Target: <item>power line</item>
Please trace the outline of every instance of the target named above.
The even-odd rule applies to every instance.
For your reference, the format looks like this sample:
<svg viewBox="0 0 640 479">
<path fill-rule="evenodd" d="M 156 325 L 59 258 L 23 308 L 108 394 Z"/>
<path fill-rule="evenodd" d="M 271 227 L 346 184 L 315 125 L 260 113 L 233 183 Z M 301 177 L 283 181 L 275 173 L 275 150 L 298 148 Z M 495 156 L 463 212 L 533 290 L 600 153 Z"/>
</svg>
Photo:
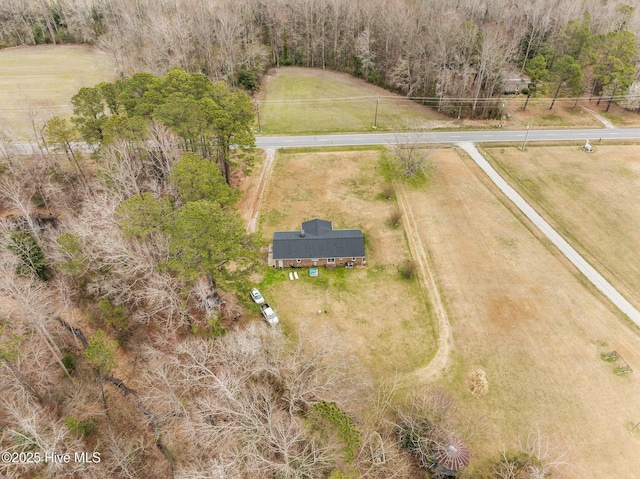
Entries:
<svg viewBox="0 0 640 479">
<path fill-rule="evenodd" d="M 471 97 L 409 97 L 387 96 L 378 96 L 340 97 L 330 97 L 306 99 L 295 99 L 261 100 L 259 104 L 284 104 L 342 102 L 356 102 L 368 100 L 375 102 L 386 100 L 397 102 L 407 101 L 408 102 L 427 102 L 470 103 L 474 102 L 479 103 L 496 103 L 500 101 L 523 98 L 518 96 L 484 97 L 473 98 Z M 591 97 L 591 99 L 597 98 L 603 101 L 637 100 L 640 99 L 640 95 L 616 95 L 612 97 L 606 96 Z M 586 100 L 586 97 L 556 97 L 555 102 L 573 102 L 582 100 Z M 553 101 L 553 97 L 531 97 L 535 101 Z"/>
</svg>

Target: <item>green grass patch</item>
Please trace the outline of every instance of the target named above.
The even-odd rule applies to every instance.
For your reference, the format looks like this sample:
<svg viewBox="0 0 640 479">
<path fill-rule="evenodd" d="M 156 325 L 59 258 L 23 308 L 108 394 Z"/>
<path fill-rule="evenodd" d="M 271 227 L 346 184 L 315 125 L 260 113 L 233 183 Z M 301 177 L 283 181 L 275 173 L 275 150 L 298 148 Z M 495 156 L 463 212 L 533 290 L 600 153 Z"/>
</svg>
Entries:
<svg viewBox="0 0 640 479">
<path fill-rule="evenodd" d="M 367 269 L 367 277 L 373 279 L 385 274 L 386 269 L 384 265 L 380 264 L 375 264 L 377 265 L 369 266 Z"/>
<path fill-rule="evenodd" d="M 349 276 L 346 268 L 340 266 L 333 269 L 319 268 L 319 277 L 309 277 L 308 274 L 308 268 L 303 268 L 298 270 L 301 277 L 308 277 L 311 283 L 312 284 L 322 289 L 326 289 L 330 287 L 338 291 L 346 291 L 352 289 L 353 279 Z"/>
<path fill-rule="evenodd" d="M 335 271 L 333 282 L 333 287 L 338 291 L 343 291 L 347 290 L 347 279 L 346 275 L 347 271 L 346 268 L 339 267 Z"/>
<path fill-rule="evenodd" d="M 624 118 L 610 113 L 605 111 L 599 111 L 598 114 L 610 121 L 612 123 L 616 125 L 622 126 L 623 125 L 632 124 L 632 122 L 627 120 Z"/>
<path fill-rule="evenodd" d="M 311 430 L 319 434 L 320 438 L 330 444 L 335 443 L 335 437 L 339 440 L 342 445 L 343 456 L 346 463 L 351 464 L 355 458 L 356 451 L 360 444 L 360 434 L 355 423 L 351 419 L 335 402 L 320 401 L 319 403 L 315 404 L 307 416 L 307 420 Z"/>
<path fill-rule="evenodd" d="M 601 353 L 600 358 L 604 361 L 609 362 L 613 362 L 617 361 L 618 357 L 619 357 L 617 353 L 618 352 L 613 351 L 609 353 Z"/>
<path fill-rule="evenodd" d="M 265 211 L 260 214 L 259 221 L 261 225 L 272 226 L 278 225 L 280 223 L 288 216 L 276 209 L 271 209 L 273 210 Z"/>
<path fill-rule="evenodd" d="M 630 367 L 621 365 L 619 365 L 614 368 L 614 374 L 618 375 L 622 375 L 630 373 L 632 371 Z"/>
<path fill-rule="evenodd" d="M 365 132 L 385 130 L 406 130 L 426 127 L 429 120 L 437 116 L 433 111 L 423 106 L 368 83 L 345 74 L 312 69 L 292 68 L 281 68 L 263 86 L 263 97 L 260 103 L 260 125 L 264 134 L 292 134 L 338 132 Z"/>
<path fill-rule="evenodd" d="M 394 157 L 393 149 L 385 149 L 380 156 L 380 160 L 377 169 L 379 173 L 386 182 L 400 181 L 413 189 L 421 189 L 429 186 L 434 176 L 436 167 L 434 163 L 430 161 L 428 157 L 424 160 L 422 167 L 414 174 L 410 176 L 404 173 L 403 168 L 398 159 Z M 387 198 L 384 192 L 382 192 L 383 198 Z"/>
<path fill-rule="evenodd" d="M 286 271 L 281 269 L 275 268 L 268 268 L 262 280 L 259 284 L 259 288 L 264 288 L 272 286 L 274 283 L 283 282 L 288 280 L 287 273 Z"/>
<path fill-rule="evenodd" d="M 108 54 L 85 46 L 75 45 L 38 45 L 40 46 L 19 47 L 0 50 L 0 118 L 3 124 L 14 130 L 17 137 L 28 138 L 34 133 L 29 117 L 30 111 L 35 114 L 36 127 L 40 127 L 46 119 L 54 115 L 67 117 L 72 114 L 71 98 L 81 87 L 94 85 L 102 81 L 113 81 L 116 76 L 112 59 Z"/>
</svg>

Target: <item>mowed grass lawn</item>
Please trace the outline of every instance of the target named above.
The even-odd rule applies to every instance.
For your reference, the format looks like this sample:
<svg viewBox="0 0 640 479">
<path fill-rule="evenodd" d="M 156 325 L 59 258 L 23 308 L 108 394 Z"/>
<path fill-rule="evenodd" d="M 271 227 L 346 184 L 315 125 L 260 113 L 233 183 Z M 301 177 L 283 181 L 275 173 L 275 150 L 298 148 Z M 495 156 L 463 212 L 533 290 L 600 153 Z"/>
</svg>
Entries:
<svg viewBox="0 0 640 479">
<path fill-rule="evenodd" d="M 16 134 L 24 138 L 31 133 L 30 109 L 40 120 L 55 115 L 66 117 L 72 113 L 71 98 L 81 87 L 90 87 L 102 81 L 113 81 L 116 75 L 111 57 L 105 53 L 89 47 L 77 45 L 41 45 L 41 46 L 9 48 L 0 50 L 0 113 L 1 121 Z"/>
<path fill-rule="evenodd" d="M 453 335 L 453 352 L 440 384 L 458 396 L 461 415 L 472 423 L 464 435 L 476 459 L 497 455 L 499 450 L 514 448 L 531 433 L 540 432 L 545 445 L 551 448 L 551 460 L 560 457 L 569 464 L 560 470 L 558 477 L 576 479 L 591 477 L 636 477 L 640 467 L 640 435 L 632 436 L 629 428 L 638 421 L 640 380 L 640 335 L 600 295 L 596 293 L 532 232 L 520 216 L 505 205 L 505 200 L 494 192 L 481 171 L 460 150 L 442 149 L 430 157 L 434 165 L 430 187 L 408 192 L 422 241 L 429 249 L 440 289 L 445 298 Z M 615 365 L 601 360 L 600 354 L 617 350 L 635 368 L 631 374 L 621 376 L 614 374 Z M 470 374 L 478 368 L 484 369 L 488 379 L 488 394 L 475 398 L 470 391 Z"/>
<path fill-rule="evenodd" d="M 302 221 L 317 218 L 333 221 L 334 228 L 361 228 L 365 236 L 368 266 L 347 270 L 341 267 L 333 271 L 321 268 L 317 278 L 309 278 L 307 269 L 299 269 L 300 281 L 289 281 L 287 269 L 270 271 L 262 287 L 264 296 L 272 303 L 286 327 L 309 336 L 324 336 L 341 345 L 377 378 L 410 372 L 428 363 L 434 352 L 434 332 L 425 299 L 416 280 L 403 280 L 398 270 L 409 254 L 402 229 L 392 229 L 387 222 L 396 201 L 381 199 L 384 182 L 378 170 L 380 150 L 362 151 L 278 153 L 261 212 L 260 230 L 264 239 L 271 239 L 274 231 L 299 230 Z"/>
<path fill-rule="evenodd" d="M 578 147 L 542 147 L 530 146 L 524 153 L 512 148 L 495 148 L 487 150 L 489 158 L 508 176 L 509 180 L 586 259 L 624 294 L 636 307 L 640 308 L 640 206 L 640 145 L 612 146 L 595 143 L 595 152 L 587 154 Z"/>
<path fill-rule="evenodd" d="M 432 128 L 449 119 L 443 115 L 369 83 L 346 74 L 316 69 L 292 68 L 272 69 L 264 78 L 259 102 L 260 108 L 260 124 L 263 134 L 280 134 L 326 132 L 345 132 L 374 131 L 373 126 L 375 121 L 377 97 L 381 97 L 378 105 L 377 122 L 377 130 L 399 130 Z"/>
</svg>

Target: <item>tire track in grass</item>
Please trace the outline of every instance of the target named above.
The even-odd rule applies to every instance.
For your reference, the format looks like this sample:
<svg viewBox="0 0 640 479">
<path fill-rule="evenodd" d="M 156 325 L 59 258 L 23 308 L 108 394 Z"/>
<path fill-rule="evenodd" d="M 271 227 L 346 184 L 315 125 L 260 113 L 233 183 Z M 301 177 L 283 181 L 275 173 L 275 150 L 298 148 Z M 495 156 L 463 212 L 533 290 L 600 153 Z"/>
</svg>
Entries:
<svg viewBox="0 0 640 479">
<path fill-rule="evenodd" d="M 410 373 L 421 380 L 433 380 L 438 378 L 445 368 L 450 352 L 452 339 L 451 334 L 451 329 L 447 313 L 442 301 L 435 277 L 428 250 L 422 242 L 412 208 L 407 196 L 406 186 L 395 182 L 394 186 L 399 206 L 403 215 L 403 222 L 412 258 L 417 262 L 419 269 L 419 280 L 424 293 L 429 300 L 437 321 L 436 333 L 437 337 L 435 354 L 427 365 Z"/>
<path fill-rule="evenodd" d="M 257 227 L 257 223 L 259 216 L 260 209 L 272 169 L 275 157 L 275 149 L 265 149 L 266 155 L 259 178 L 258 184 L 253 197 L 250 202 L 249 220 L 247 225 L 247 229 L 249 233 L 255 232 Z"/>
</svg>

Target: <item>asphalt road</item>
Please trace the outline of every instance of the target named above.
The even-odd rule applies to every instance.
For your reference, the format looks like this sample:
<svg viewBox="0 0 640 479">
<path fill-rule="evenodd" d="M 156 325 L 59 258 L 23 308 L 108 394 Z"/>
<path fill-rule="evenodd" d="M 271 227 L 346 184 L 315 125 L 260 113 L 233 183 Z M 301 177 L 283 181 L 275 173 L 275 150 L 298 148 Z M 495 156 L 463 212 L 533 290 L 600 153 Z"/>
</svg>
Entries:
<svg viewBox="0 0 640 479">
<path fill-rule="evenodd" d="M 600 140 L 619 140 L 640 139 L 640 128 L 605 128 L 599 129 L 542 130 L 534 129 L 524 130 L 498 130 L 433 132 L 415 133 L 369 133 L 318 135 L 294 136 L 256 136 L 256 147 L 261 148 L 275 148 L 339 146 L 380 145 L 394 144 L 398 142 L 439 143 L 464 143 L 509 142 L 524 143 L 526 137 L 527 142 L 546 141 L 588 140 L 592 143 L 596 143 Z"/>
<path fill-rule="evenodd" d="M 640 128 L 605 128 L 597 129 L 542 130 L 532 129 L 528 130 L 495 130 L 426 132 L 402 133 L 365 133 L 289 136 L 256 136 L 256 147 L 263 149 L 269 149 L 305 147 L 340 146 L 384 145 L 399 143 L 437 143 L 448 144 L 464 142 L 476 143 L 499 142 L 512 142 L 523 144 L 526 138 L 527 142 L 546 141 L 555 141 L 588 140 L 592 143 L 596 143 L 600 140 L 619 140 L 640 139 Z M 31 154 L 39 152 L 37 144 L 26 142 L 13 142 L 9 145 L 18 153 Z M 89 152 L 90 148 L 84 143 L 74 143 L 74 147 L 82 151 Z"/>
<path fill-rule="evenodd" d="M 582 140 L 597 144 L 601 140 L 623 140 L 640 139 L 640 128 L 604 128 L 602 129 L 577 129 L 555 130 L 532 129 L 524 130 L 495 130 L 404 133 L 367 133 L 295 136 L 256 136 L 256 147 L 263 149 L 270 149 L 304 147 L 341 146 L 382 145 L 399 143 L 429 143 L 456 144 L 465 149 L 478 165 L 503 192 L 554 244 L 590 282 L 624 314 L 640 327 L 640 312 L 632 305 L 550 226 L 486 161 L 472 143 L 503 142 L 525 143 L 543 141 L 571 141 Z M 37 145 L 30 143 L 12 143 L 13 147 L 27 153 L 37 152 Z M 76 147 L 87 149 L 86 145 L 79 143 Z"/>
</svg>

